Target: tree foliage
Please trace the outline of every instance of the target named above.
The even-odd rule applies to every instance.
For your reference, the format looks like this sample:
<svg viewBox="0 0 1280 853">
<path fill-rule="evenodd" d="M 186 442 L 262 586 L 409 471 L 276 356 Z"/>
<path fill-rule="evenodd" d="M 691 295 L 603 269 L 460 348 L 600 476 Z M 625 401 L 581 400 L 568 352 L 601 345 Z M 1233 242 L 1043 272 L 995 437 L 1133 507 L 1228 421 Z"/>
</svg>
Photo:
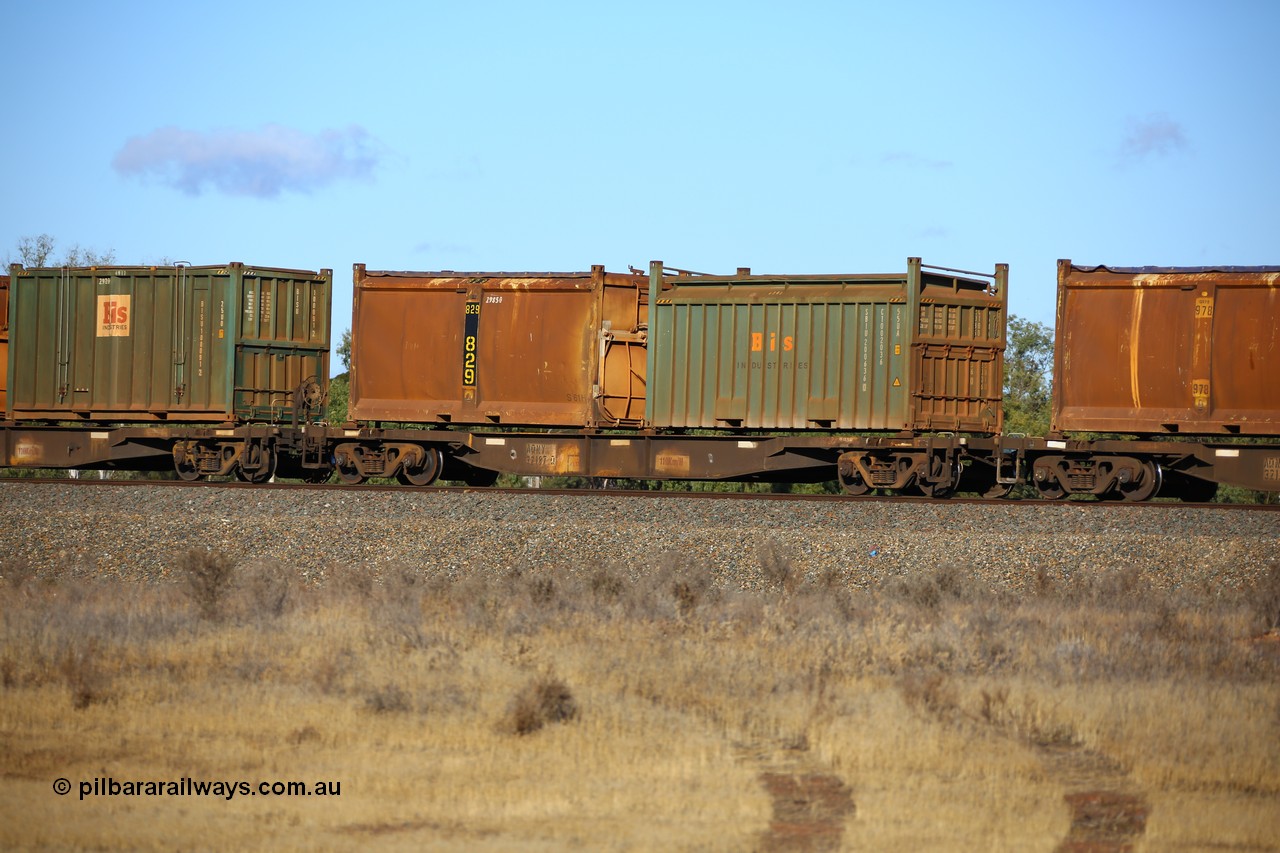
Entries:
<svg viewBox="0 0 1280 853">
<path fill-rule="evenodd" d="M 109 265 L 116 262 L 114 250 L 109 249 L 104 252 L 85 248 L 76 243 L 71 246 L 55 260 L 56 239 L 45 232 L 36 236 L 27 235 L 20 238 L 17 242 L 18 262 L 29 268 L 56 266 L 67 266 L 72 267 Z"/>
<path fill-rule="evenodd" d="M 1005 432 L 1041 436 L 1048 433 L 1051 419 L 1052 379 L 1054 341 L 1053 330 L 1045 325 L 1011 315 L 1008 324 L 1008 341 L 1005 353 L 1004 392 Z"/>
<path fill-rule="evenodd" d="M 342 333 L 340 343 L 335 351 L 343 366 L 345 372 L 349 372 L 351 367 L 352 347 L 352 333 L 349 328 Z"/>
</svg>

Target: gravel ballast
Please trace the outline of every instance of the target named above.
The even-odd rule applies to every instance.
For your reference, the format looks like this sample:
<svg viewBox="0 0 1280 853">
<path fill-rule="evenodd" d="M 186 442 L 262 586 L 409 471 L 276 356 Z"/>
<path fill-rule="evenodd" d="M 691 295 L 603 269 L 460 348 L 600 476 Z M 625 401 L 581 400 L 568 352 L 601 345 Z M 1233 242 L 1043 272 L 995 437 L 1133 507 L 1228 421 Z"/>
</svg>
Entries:
<svg viewBox="0 0 1280 853">
<path fill-rule="evenodd" d="M 1129 569 L 1143 571 L 1162 587 L 1192 584 L 1234 588 L 1251 582 L 1280 552 L 1280 513 L 1187 507 L 1095 506 L 1021 501 L 974 504 L 935 502 L 717 500 L 636 496 L 526 494 L 500 491 L 290 490 L 97 485 L 92 487 L 0 481 L 0 569 L 18 559 L 37 572 L 147 580 L 168 578 L 178 557 L 195 547 L 229 554 L 238 562 L 273 561 L 292 566 L 311 579 L 396 565 L 450 573 L 534 568 L 575 571 L 597 567 L 632 568 L 678 559 L 728 582 L 751 586 L 761 579 L 761 558 L 789 557 L 795 569 L 810 575 L 837 571 L 852 584 L 870 586 L 891 577 L 946 563 L 966 568 L 999 587 L 1018 591 L 1045 571 L 1058 578 Z"/>
</svg>

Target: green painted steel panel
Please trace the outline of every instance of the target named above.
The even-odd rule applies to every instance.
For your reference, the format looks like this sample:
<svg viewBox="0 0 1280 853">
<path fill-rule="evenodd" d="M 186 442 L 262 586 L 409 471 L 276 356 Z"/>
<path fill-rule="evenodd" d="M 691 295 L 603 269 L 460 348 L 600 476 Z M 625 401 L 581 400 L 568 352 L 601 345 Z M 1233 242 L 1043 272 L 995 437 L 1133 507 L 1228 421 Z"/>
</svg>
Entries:
<svg viewBox="0 0 1280 853">
<path fill-rule="evenodd" d="M 899 431 L 914 430 L 998 431 L 1001 424 L 1002 355 L 1005 342 L 1005 266 L 990 276 L 926 267 L 913 257 L 905 273 L 874 275 L 772 276 L 741 270 L 737 276 L 666 275 L 658 261 L 651 268 L 647 419 L 653 427 Z"/>
<path fill-rule="evenodd" d="M 17 419 L 78 419 L 90 421 L 284 421 L 291 415 L 294 389 L 310 378 L 322 387 L 327 384 L 332 278 L 330 270 L 317 272 L 233 265 L 198 267 L 11 268 L 12 302 L 10 385 L 6 416 Z"/>
</svg>

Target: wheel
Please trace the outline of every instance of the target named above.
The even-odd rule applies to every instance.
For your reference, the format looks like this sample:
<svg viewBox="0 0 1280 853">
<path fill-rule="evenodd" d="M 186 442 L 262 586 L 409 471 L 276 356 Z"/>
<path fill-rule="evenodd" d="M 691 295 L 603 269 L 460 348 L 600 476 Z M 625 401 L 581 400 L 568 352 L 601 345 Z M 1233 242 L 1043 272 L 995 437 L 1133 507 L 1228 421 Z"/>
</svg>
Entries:
<svg viewBox="0 0 1280 853">
<path fill-rule="evenodd" d="M 360 473 L 353 460 L 348 457 L 340 456 L 335 460 L 334 469 L 340 482 L 349 485 L 358 485 L 365 482 L 367 478 Z"/>
<path fill-rule="evenodd" d="M 1047 500 L 1060 500 L 1066 496 L 1066 490 L 1057 479 L 1051 468 L 1036 468 L 1033 481 L 1038 497 Z"/>
<path fill-rule="evenodd" d="M 187 453 L 190 448 L 184 446 L 182 454 L 182 461 L 179 461 L 178 448 L 175 446 L 174 457 L 174 466 L 176 474 L 181 480 L 191 482 L 200 479 L 201 476 L 194 458 Z"/>
<path fill-rule="evenodd" d="M 423 449 L 423 459 L 420 465 L 412 466 L 406 463 L 397 471 L 396 478 L 402 485 L 423 486 L 430 485 L 438 477 L 442 467 L 442 460 L 440 451 L 434 447 Z"/>
<path fill-rule="evenodd" d="M 1140 475 L 1137 481 L 1119 485 L 1119 490 L 1122 500 L 1130 502 L 1139 502 L 1148 500 L 1158 493 L 1163 483 L 1163 471 L 1160 465 L 1153 461 L 1145 460 L 1140 463 Z"/>
<path fill-rule="evenodd" d="M 857 468 L 852 462 L 842 462 L 838 469 L 838 479 L 845 493 L 851 496 L 862 496 L 867 494 L 871 489 L 862 477 Z"/>
<path fill-rule="evenodd" d="M 237 465 L 235 471 L 236 478 L 244 482 L 259 484 L 269 481 L 275 475 L 277 460 L 276 455 L 271 448 L 263 445 L 250 444 L 245 448 L 244 453 L 253 462 L 258 463 L 252 471 L 244 469 L 243 463 Z"/>
<path fill-rule="evenodd" d="M 945 498 L 954 493 L 963 473 L 963 467 L 959 461 L 953 462 L 950 482 L 945 484 L 939 482 L 946 469 L 946 464 L 940 460 L 935 459 L 930 462 L 931 476 L 928 481 L 921 480 L 916 483 L 923 496 L 938 499 Z"/>
</svg>

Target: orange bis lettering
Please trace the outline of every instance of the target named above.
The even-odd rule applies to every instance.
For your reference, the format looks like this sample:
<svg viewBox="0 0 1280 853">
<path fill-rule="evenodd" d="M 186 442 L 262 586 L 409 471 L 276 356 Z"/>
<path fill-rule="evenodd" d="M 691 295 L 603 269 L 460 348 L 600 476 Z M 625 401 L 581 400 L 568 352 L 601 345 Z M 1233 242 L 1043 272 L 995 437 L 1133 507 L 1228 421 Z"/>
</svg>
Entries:
<svg viewBox="0 0 1280 853">
<path fill-rule="evenodd" d="M 764 348 L 764 335 L 760 332 L 751 332 L 751 352 L 762 352 Z M 784 352 L 790 352 L 794 350 L 794 337 L 789 335 L 783 337 L 781 341 L 782 348 Z M 769 352 L 776 352 L 778 348 L 778 334 L 775 332 L 769 332 Z"/>
</svg>

